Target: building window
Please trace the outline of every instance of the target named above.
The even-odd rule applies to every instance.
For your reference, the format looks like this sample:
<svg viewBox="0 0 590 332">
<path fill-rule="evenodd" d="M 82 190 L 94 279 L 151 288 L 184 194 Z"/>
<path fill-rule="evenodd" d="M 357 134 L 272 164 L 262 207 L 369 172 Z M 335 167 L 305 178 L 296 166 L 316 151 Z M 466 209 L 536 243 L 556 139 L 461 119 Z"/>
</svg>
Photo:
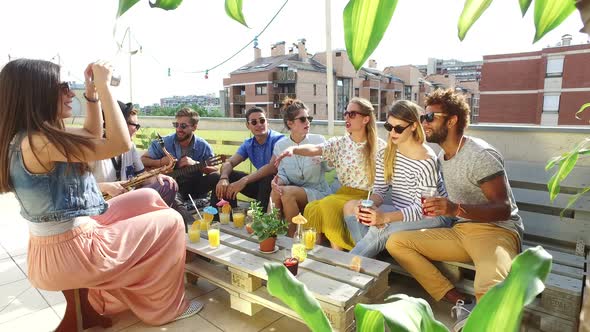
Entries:
<svg viewBox="0 0 590 332">
<path fill-rule="evenodd" d="M 558 112 L 559 110 L 560 96 L 558 95 L 546 95 L 544 96 L 543 105 L 543 111 L 546 112 Z"/>
<path fill-rule="evenodd" d="M 418 97 L 417 98 L 417 93 L 414 93 L 414 99 L 412 100 L 417 101 Z"/>
<path fill-rule="evenodd" d="M 313 105 L 313 114 L 316 115 L 317 115 L 317 110 L 316 106 L 318 105 L 314 104 Z"/>
<path fill-rule="evenodd" d="M 563 57 L 561 58 L 549 58 L 547 62 L 546 75 L 546 77 L 561 77 L 563 72 L 563 67 L 564 59 Z"/>
<path fill-rule="evenodd" d="M 338 57 L 342 56 L 341 55 L 341 52 L 335 52 L 335 56 Z"/>
<path fill-rule="evenodd" d="M 355 88 L 354 91 L 354 95 L 355 97 L 359 97 L 359 88 Z"/>
<path fill-rule="evenodd" d="M 255 94 L 258 95 L 266 95 L 267 93 L 267 85 L 265 84 L 256 84 L 255 87 L 256 91 Z"/>
<path fill-rule="evenodd" d="M 313 84 L 313 95 L 316 96 L 317 96 L 317 85 L 315 84 Z"/>
</svg>

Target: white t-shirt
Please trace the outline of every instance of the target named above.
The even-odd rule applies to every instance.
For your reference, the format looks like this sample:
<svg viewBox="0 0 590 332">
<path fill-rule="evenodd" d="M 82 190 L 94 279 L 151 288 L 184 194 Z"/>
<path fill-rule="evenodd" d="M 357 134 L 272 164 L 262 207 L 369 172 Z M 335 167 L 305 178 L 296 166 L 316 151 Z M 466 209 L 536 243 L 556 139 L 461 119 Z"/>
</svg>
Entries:
<svg viewBox="0 0 590 332">
<path fill-rule="evenodd" d="M 134 143 L 130 150 L 124 153 L 121 157 L 121 179 L 116 179 L 116 171 L 111 159 L 100 160 L 90 164 L 90 167 L 95 178 L 98 183 L 105 182 L 113 182 L 121 180 L 128 180 L 127 168 L 128 166 L 132 167 L 133 174 L 128 174 L 132 177 L 144 171 L 144 166 Z"/>
</svg>

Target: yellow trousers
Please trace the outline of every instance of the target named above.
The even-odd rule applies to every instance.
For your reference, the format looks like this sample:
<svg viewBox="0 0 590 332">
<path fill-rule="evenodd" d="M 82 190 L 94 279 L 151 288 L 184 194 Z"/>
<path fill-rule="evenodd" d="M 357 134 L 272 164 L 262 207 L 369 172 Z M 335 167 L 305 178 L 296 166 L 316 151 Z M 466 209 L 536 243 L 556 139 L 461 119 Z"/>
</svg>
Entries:
<svg viewBox="0 0 590 332">
<path fill-rule="evenodd" d="M 335 194 L 329 195 L 320 200 L 313 201 L 306 206 L 304 212 L 304 217 L 308 220 L 307 227 L 312 227 L 316 228 L 317 233 L 324 233 L 331 243 L 345 249 L 350 250 L 354 247 L 354 243 L 347 228 L 343 218 L 343 208 L 346 202 L 353 200 L 357 200 L 366 198 L 368 191 L 346 187 L 341 187 Z"/>
<path fill-rule="evenodd" d="M 474 285 L 477 301 L 482 297 L 490 288 L 505 279 L 510 269 L 513 258 L 519 253 L 520 242 L 516 233 L 489 223 L 466 222 L 457 224 L 451 228 L 439 228 L 395 233 L 390 236 L 387 242 L 386 247 L 391 256 L 422 285 L 425 290 L 437 301 L 443 298 L 448 291 L 454 288 L 452 284 L 430 261 L 453 261 L 467 263 L 473 262 L 476 271 Z"/>
</svg>

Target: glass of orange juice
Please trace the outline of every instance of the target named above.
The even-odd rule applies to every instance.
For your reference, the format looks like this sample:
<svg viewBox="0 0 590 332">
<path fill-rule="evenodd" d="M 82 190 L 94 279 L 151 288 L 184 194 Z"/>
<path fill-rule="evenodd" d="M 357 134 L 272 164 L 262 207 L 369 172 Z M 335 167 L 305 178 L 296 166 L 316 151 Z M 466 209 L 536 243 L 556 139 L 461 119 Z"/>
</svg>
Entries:
<svg viewBox="0 0 590 332">
<path fill-rule="evenodd" d="M 232 210 L 233 221 L 235 229 L 236 228 L 242 228 L 244 225 L 244 221 L 246 216 L 245 212 L 246 211 L 242 208 L 237 207 Z"/>
<path fill-rule="evenodd" d="M 220 245 L 220 223 L 215 222 L 217 223 L 208 224 L 208 230 L 207 230 L 209 245 L 212 248 L 218 248 Z"/>
<path fill-rule="evenodd" d="M 192 243 L 196 243 L 200 241 L 200 234 L 201 230 L 200 227 L 201 221 L 196 219 L 188 230 L 189 240 Z"/>
<path fill-rule="evenodd" d="M 315 228 L 311 227 L 305 229 L 303 235 L 304 242 L 306 250 L 313 250 L 314 248 L 317 237 L 317 234 Z"/>
</svg>

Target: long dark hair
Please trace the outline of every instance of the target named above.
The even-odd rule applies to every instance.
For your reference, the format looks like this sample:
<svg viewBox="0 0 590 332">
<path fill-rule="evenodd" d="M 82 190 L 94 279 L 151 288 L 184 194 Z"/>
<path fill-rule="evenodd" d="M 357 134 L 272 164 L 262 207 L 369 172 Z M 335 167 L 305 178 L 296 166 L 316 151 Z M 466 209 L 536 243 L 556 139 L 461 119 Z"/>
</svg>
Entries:
<svg viewBox="0 0 590 332">
<path fill-rule="evenodd" d="M 9 145 L 14 136 L 20 131 L 25 131 L 29 140 L 33 153 L 37 159 L 41 163 L 36 151 L 32 143 L 32 135 L 36 133 L 43 135 L 47 140 L 63 153 L 69 162 L 78 162 L 85 159 L 83 147 L 93 150 L 94 145 L 88 138 L 66 132 L 64 122 L 59 116 L 60 86 L 59 66 L 50 62 L 41 60 L 17 59 L 6 64 L 0 73 L 0 192 L 4 193 L 11 190 L 12 186 L 9 173 Z M 86 169 L 87 165 L 83 162 L 80 169 Z"/>
</svg>

